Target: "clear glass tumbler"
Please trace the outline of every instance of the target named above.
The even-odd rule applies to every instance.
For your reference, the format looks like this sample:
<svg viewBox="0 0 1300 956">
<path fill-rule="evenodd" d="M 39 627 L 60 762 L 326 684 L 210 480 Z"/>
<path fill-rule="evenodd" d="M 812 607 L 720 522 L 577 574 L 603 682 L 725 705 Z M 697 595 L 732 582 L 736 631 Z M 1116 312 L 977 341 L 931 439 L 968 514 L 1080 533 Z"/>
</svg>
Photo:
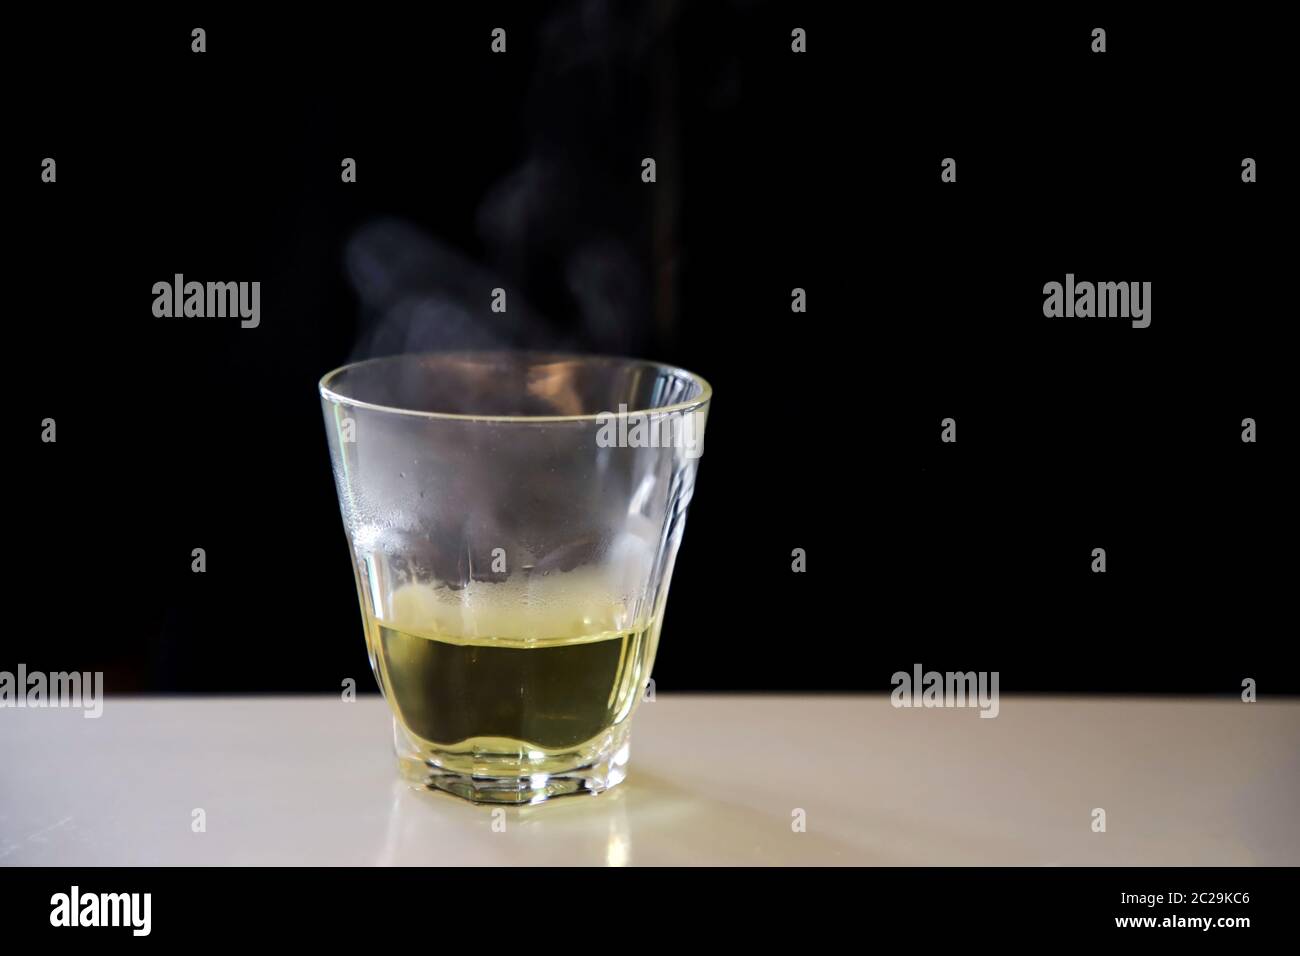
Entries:
<svg viewBox="0 0 1300 956">
<path fill-rule="evenodd" d="M 393 713 L 395 746 L 403 775 L 413 783 L 485 803 L 535 803 L 557 795 L 600 792 L 624 780 L 630 721 L 648 686 L 671 576 L 693 490 L 711 389 L 703 379 L 679 369 L 637 360 L 527 353 L 441 353 L 372 359 L 341 367 L 321 379 L 320 391 L 336 485 L 354 566 L 371 666 Z"/>
</svg>

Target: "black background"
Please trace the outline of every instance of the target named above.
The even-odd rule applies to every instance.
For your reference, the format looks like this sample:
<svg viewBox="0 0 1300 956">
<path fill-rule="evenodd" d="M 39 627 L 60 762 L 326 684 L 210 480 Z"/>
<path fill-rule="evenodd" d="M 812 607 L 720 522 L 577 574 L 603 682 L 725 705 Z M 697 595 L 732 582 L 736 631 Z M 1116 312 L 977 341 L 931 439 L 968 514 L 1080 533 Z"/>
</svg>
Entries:
<svg viewBox="0 0 1300 956">
<path fill-rule="evenodd" d="M 284 20 L 196 13 L 16 18 L 9 31 L 10 312 L 8 326 L 10 621 L 0 637 L 0 669 L 105 669 L 110 691 L 328 691 L 349 676 L 372 688 L 315 389 L 321 374 L 353 357 L 405 347 L 527 346 L 638 354 L 696 370 L 715 386 L 706 451 L 677 569 L 655 675 L 658 690 L 885 690 L 894 670 L 999 670 L 1005 691 L 1235 692 L 1251 676 L 1262 694 L 1299 691 L 1287 583 L 1294 580 L 1290 417 L 1280 407 L 1293 366 L 1283 229 L 1291 225 L 1278 137 L 1294 120 L 1282 90 L 1283 30 L 1254 8 L 1146 22 L 1099 7 L 1061 14 L 915 12 L 737 2 L 666 5 L 594 3 L 300 13 Z M 463 276 L 431 276 L 432 294 L 458 299 L 469 324 L 428 323 L 380 338 L 345 269 L 347 243 L 369 224 L 401 220 L 495 278 L 465 292 Z M 1043 318 L 1042 285 L 1070 272 L 1082 280 L 1152 282 L 1152 325 Z M 154 319 L 151 286 L 179 272 L 199 281 L 261 281 L 262 321 Z M 504 326 L 488 307 L 493 285 L 532 307 L 528 327 Z M 808 30 L 808 54 L 790 53 L 792 27 Z M 342 157 L 357 158 L 358 183 L 339 182 Z M 494 26 L 508 29 L 508 53 L 489 52 Z M 1090 53 L 1092 27 L 1108 29 L 1108 52 Z M 643 156 L 657 157 L 658 183 L 640 182 Z M 1258 160 L 1260 183 L 1241 183 L 1244 156 Z M 39 182 L 43 157 L 58 160 L 58 183 Z M 958 420 L 958 443 L 938 441 L 945 416 Z M 958 182 L 940 183 L 940 161 L 957 158 Z M 790 313 L 793 287 L 807 289 L 808 313 Z M 1258 421 L 1258 443 L 1239 441 L 1243 417 Z M 58 443 L 39 442 L 44 417 L 57 419 Z M 207 53 L 190 52 L 192 27 L 207 29 Z M 1092 548 L 1107 549 L 1107 574 L 1091 573 Z M 206 548 L 207 573 L 190 573 L 193 547 Z M 807 549 L 808 573 L 790 572 L 794 547 Z"/>
</svg>

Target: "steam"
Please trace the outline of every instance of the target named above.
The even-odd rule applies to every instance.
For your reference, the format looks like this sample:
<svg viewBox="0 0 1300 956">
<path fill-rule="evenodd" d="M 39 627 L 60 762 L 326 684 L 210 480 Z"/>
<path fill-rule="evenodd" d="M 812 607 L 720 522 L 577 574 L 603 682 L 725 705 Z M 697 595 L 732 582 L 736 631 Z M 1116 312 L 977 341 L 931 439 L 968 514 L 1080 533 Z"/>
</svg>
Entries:
<svg viewBox="0 0 1300 956">
<path fill-rule="evenodd" d="M 363 226 L 345 245 L 345 268 L 361 303 L 360 333 L 353 358 L 413 352 L 462 349 L 533 348 L 564 347 L 557 337 L 546 337 L 546 323 L 510 283 L 403 220 L 382 219 Z M 492 313 L 490 304 L 494 288 L 507 289 L 507 311 Z"/>
<path fill-rule="evenodd" d="M 629 5 L 605 0 L 581 0 L 561 5 L 539 25 L 534 43 L 539 52 L 526 100 L 528 121 L 534 130 L 519 164 L 484 192 L 475 215 L 475 227 L 487 255 L 478 262 L 408 220 L 385 218 L 364 224 L 345 244 L 345 268 L 362 307 L 353 359 L 400 353 L 469 349 L 527 349 L 624 354 L 643 353 L 652 340 L 673 331 L 678 216 L 675 64 L 667 37 L 678 17 L 678 4 Z M 661 179 L 651 188 L 638 188 L 640 154 L 628 153 L 627 142 L 656 157 Z M 506 312 L 491 311 L 493 289 L 506 290 Z M 547 305 L 545 314 L 529 301 L 530 292 Z"/>
</svg>

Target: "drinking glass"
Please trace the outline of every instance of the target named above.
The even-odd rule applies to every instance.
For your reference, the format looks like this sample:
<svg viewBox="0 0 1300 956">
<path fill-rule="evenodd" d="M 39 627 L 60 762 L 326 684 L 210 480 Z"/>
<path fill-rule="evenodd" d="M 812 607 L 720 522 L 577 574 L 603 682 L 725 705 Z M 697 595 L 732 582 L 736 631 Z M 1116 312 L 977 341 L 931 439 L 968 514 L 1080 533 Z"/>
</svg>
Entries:
<svg viewBox="0 0 1300 956">
<path fill-rule="evenodd" d="M 336 486 L 356 579 L 370 663 L 391 711 L 400 772 L 413 784 L 488 803 L 533 803 L 564 794 L 601 792 L 625 779 L 630 722 L 647 688 L 660 634 L 669 584 L 695 482 L 711 389 L 703 379 L 682 369 L 631 359 L 527 353 L 408 354 L 356 362 L 326 374 L 319 386 Z"/>
</svg>

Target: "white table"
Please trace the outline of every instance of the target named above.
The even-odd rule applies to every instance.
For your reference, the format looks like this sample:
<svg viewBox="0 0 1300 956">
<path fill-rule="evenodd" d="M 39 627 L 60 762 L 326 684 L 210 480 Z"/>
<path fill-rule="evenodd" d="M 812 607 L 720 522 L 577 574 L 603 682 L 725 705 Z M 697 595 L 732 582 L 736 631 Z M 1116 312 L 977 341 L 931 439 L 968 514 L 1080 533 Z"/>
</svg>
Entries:
<svg viewBox="0 0 1300 956">
<path fill-rule="evenodd" d="M 1300 864 L 1300 702 L 1164 699 L 1003 697 L 997 719 L 981 719 L 975 710 L 893 709 L 887 696 L 660 696 L 636 714 L 628 782 L 600 797 L 575 797 L 497 814 L 444 795 L 409 790 L 396 777 L 386 704 L 373 696 L 350 703 L 332 697 L 108 698 L 101 719 L 84 719 L 80 711 L 0 709 L 0 864 L 1047 864 Z M 1106 810 L 1106 832 L 1092 832 L 1093 808 Z M 191 829 L 194 809 L 205 811 L 206 832 Z M 796 809 L 806 812 L 806 832 L 791 828 Z"/>
</svg>

